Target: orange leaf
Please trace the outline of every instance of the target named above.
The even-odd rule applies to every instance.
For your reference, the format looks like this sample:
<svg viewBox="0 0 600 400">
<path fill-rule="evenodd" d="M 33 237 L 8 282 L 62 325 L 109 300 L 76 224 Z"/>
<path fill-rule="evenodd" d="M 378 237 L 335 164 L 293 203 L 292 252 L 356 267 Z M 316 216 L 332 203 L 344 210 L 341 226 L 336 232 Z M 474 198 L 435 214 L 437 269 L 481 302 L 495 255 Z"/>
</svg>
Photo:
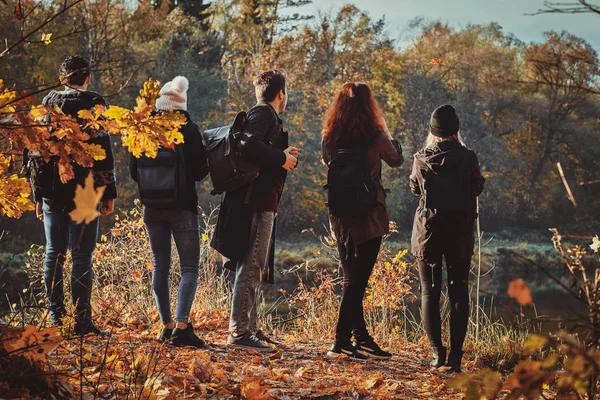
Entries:
<svg viewBox="0 0 600 400">
<path fill-rule="evenodd" d="M 245 398 L 255 400 L 270 400 L 273 398 L 267 392 L 269 389 L 269 387 L 262 379 L 258 378 L 242 385 L 241 389 L 241 393 Z"/>
<path fill-rule="evenodd" d="M 98 205 L 104 193 L 105 186 L 94 188 L 94 180 L 93 175 L 90 171 L 85 181 L 85 186 L 77 185 L 74 201 L 76 208 L 72 211 L 69 214 L 72 220 L 79 224 L 85 222 L 87 225 L 101 215 L 98 211 Z"/>
<path fill-rule="evenodd" d="M 532 300 L 531 291 L 528 285 L 521 279 L 514 279 L 509 284 L 507 293 L 509 297 L 515 299 L 520 305 L 525 306 L 531 304 Z"/>
</svg>

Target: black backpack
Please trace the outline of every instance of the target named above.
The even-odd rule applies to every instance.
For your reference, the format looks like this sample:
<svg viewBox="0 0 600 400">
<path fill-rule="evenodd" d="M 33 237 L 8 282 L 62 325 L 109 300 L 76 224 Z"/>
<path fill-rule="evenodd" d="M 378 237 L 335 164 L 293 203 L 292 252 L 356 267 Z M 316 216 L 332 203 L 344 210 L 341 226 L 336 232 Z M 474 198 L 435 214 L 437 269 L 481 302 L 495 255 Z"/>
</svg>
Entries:
<svg viewBox="0 0 600 400">
<path fill-rule="evenodd" d="M 379 186 L 373 177 L 366 163 L 366 153 L 369 146 L 365 145 L 351 148 L 338 149 L 329 164 L 327 182 L 324 186 L 328 193 L 327 205 L 331 214 L 336 217 L 365 217 L 369 215 L 377 203 L 378 191 Z"/>
<path fill-rule="evenodd" d="M 216 195 L 236 189 L 243 186 L 257 178 L 259 174 L 259 167 L 242 156 L 240 149 L 240 143 L 243 139 L 243 133 L 247 117 L 246 112 L 239 112 L 234 120 L 233 124 L 209 130 L 203 132 L 202 139 L 206 152 L 211 180 L 213 185 L 213 189 L 210 194 Z M 275 135 L 269 134 L 266 141 L 268 145 L 272 145 L 272 141 Z"/>
<path fill-rule="evenodd" d="M 140 198 L 143 205 L 150 208 L 163 209 L 176 208 L 178 204 L 178 200 L 185 196 L 186 179 L 183 146 L 182 144 L 175 145 L 173 149 L 165 147 L 158 148 L 156 157 L 152 158 L 142 155 L 137 161 L 138 183 Z"/>
</svg>

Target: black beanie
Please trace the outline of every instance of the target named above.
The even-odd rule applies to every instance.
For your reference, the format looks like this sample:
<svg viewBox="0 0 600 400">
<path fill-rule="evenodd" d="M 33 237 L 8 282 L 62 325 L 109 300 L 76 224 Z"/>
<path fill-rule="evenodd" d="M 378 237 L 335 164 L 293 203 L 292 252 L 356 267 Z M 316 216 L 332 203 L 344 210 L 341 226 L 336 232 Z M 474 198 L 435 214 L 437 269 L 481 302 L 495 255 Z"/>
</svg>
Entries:
<svg viewBox="0 0 600 400">
<path fill-rule="evenodd" d="M 430 130 L 431 134 L 438 137 L 445 138 L 455 135 L 459 131 L 460 125 L 459 119 L 453 106 L 446 104 L 440 106 L 433 111 L 430 121 Z"/>
</svg>

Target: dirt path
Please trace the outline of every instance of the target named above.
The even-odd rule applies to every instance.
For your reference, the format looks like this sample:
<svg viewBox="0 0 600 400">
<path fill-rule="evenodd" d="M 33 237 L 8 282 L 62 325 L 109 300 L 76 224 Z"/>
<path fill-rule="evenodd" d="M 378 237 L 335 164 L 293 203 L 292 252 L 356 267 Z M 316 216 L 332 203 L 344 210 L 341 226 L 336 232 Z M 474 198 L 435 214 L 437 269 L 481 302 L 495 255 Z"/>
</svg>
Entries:
<svg viewBox="0 0 600 400">
<path fill-rule="evenodd" d="M 287 343 L 279 352 L 268 355 L 226 349 L 224 345 L 227 335 L 224 329 L 198 332 L 212 345 L 210 350 L 182 349 L 166 345 L 159 345 L 153 340 L 154 332 L 146 331 L 133 334 L 121 328 L 108 341 L 89 336 L 82 343 L 78 340 L 67 341 L 49 358 L 54 370 L 67 374 L 62 378 L 65 396 L 78 396 L 82 387 L 80 376 L 84 375 L 83 398 L 142 399 L 186 399 L 190 398 L 227 399 L 326 399 L 459 399 L 463 397 L 459 392 L 447 388 L 444 382 L 448 375 L 443 371 L 434 371 L 421 365 L 423 354 L 420 348 L 406 348 L 387 361 L 352 362 L 345 359 L 326 358 L 325 353 L 330 343 L 294 342 L 290 335 L 280 337 Z"/>
</svg>

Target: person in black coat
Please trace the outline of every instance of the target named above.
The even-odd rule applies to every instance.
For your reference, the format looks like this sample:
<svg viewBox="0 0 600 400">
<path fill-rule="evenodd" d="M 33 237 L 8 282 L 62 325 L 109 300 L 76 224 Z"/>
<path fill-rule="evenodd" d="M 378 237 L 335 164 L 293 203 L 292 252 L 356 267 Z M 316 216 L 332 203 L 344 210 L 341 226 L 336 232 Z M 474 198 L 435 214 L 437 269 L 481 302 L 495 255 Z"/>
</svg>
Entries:
<svg viewBox="0 0 600 400">
<path fill-rule="evenodd" d="M 437 368 L 446 364 L 446 348 L 442 345 L 440 305 L 442 270 L 442 258 L 447 265 L 448 291 L 451 306 L 450 325 L 451 347 L 447 363 L 453 371 L 461 372 L 462 348 L 466 334 L 469 314 L 469 304 L 468 281 L 474 244 L 473 227 L 477 217 L 476 198 L 482 192 L 484 182 L 476 154 L 462 144 L 459 134 L 459 118 L 451 105 L 442 105 L 433 112 L 430 123 L 430 132 L 425 148 L 415 154 L 412 172 L 410 178 L 410 187 L 413 194 L 421 198 L 415 214 L 411 242 L 411 252 L 418 261 L 421 285 L 424 326 L 433 351 L 432 366 Z"/>
<path fill-rule="evenodd" d="M 93 174 L 95 187 L 105 187 L 99 208 L 102 215 L 110 215 L 114 210 L 114 200 L 117 196 L 114 160 L 110 136 L 105 130 L 90 130 L 86 131 L 91 137 L 86 143 L 100 145 L 107 155 L 103 160 L 95 160 L 91 168 L 85 168 L 73 162 L 74 179 L 66 181 L 59 174 L 56 157 L 51 157 L 48 163 L 38 155 L 26 151 L 24 163 L 28 165 L 29 172 L 33 174 L 32 185 L 37 217 L 44 222 L 46 245 L 46 253 L 44 273 L 44 279 L 51 323 L 59 325 L 66 312 L 64 301 L 63 269 L 67 250 L 70 244 L 73 264 L 71 276 L 71 292 L 76 311 L 74 332 L 80 336 L 89 333 L 108 335 L 92 323 L 92 311 L 90 302 L 93 279 L 92 264 L 92 256 L 97 241 L 99 222 L 97 218 L 89 224 L 77 224 L 70 219 L 69 212 L 75 209 L 74 198 L 77 185 L 83 186 L 88 174 Z M 51 91 L 43 100 L 42 104 L 53 108 L 57 107 L 66 115 L 77 118 L 80 110 L 90 110 L 99 105 L 106 108 L 107 104 L 100 94 L 88 90 L 91 80 L 90 61 L 81 56 L 73 55 L 65 58 L 59 69 L 60 81 L 66 87 L 61 91 Z"/>
<path fill-rule="evenodd" d="M 187 92 L 189 85 L 187 78 L 179 76 L 163 85 L 156 103 L 157 113 L 176 111 L 186 116 L 186 123 L 180 128 L 185 141 L 174 150 L 182 153 L 183 159 L 178 158 L 176 168 L 181 169 L 186 180 L 177 183 L 175 188 L 177 193 L 172 204 L 168 206 L 157 207 L 154 201 L 158 198 L 165 198 L 164 193 L 158 193 L 154 190 L 144 187 L 140 178 L 140 161 L 132 155 L 130 165 L 131 176 L 139 185 L 140 193 L 144 206 L 143 217 L 152 250 L 154 262 L 152 285 L 155 299 L 163 328 L 158 337 L 159 342 L 167 341 L 176 346 L 189 346 L 204 348 L 206 343 L 195 334 L 189 318 L 196 292 L 198 279 L 200 259 L 200 239 L 198 213 L 198 199 L 195 183 L 205 178 L 208 172 L 207 160 L 202 141 L 199 127 L 192 121 L 187 109 Z M 172 319 L 169 276 L 172 262 L 171 255 L 171 237 L 175 241 L 180 261 L 181 278 L 179 284 L 175 321 Z M 151 164 L 160 162 L 155 159 L 147 162 Z M 153 176 L 151 180 L 162 182 Z"/>
<path fill-rule="evenodd" d="M 273 352 L 273 348 L 263 343 L 278 344 L 259 329 L 257 317 L 257 293 L 262 279 L 273 284 L 275 220 L 288 171 L 297 165 L 298 149 L 289 146 L 288 134 L 283 129 L 282 121 L 279 115 L 284 112 L 287 104 L 286 77 L 281 71 L 271 70 L 260 74 L 254 84 L 258 103 L 248 112 L 241 145 L 242 155 L 260 167 L 259 175 L 255 180 L 244 186 L 226 193 L 222 202 L 211 246 L 231 261 L 226 264 L 236 271 L 230 323 L 230 335 L 228 339 L 228 347 Z"/>
</svg>

